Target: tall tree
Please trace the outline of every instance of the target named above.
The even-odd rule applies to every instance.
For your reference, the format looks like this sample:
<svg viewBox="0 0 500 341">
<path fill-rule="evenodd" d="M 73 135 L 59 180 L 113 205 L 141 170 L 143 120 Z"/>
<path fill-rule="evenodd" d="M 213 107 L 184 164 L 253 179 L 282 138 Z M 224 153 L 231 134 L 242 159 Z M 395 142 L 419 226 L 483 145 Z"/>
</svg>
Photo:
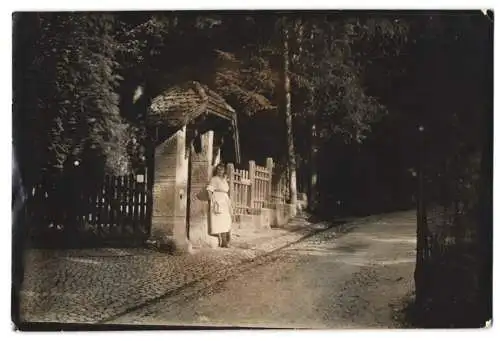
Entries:
<svg viewBox="0 0 500 341">
<path fill-rule="evenodd" d="M 333 157 L 340 152 L 332 149 L 335 144 L 325 143 L 333 139 L 337 141 L 338 149 L 344 148 L 343 144 L 360 143 L 364 141 L 373 124 L 385 114 L 385 109 L 377 98 L 370 95 L 366 82 L 366 69 L 371 61 L 375 59 L 375 64 L 380 64 L 395 54 L 398 46 L 397 40 L 404 36 L 404 26 L 395 18 L 388 16 L 372 18 L 337 13 L 332 15 L 296 16 L 294 20 L 291 43 L 292 57 L 291 62 L 293 95 L 297 100 L 293 101 L 294 122 L 296 148 L 301 160 L 298 170 L 303 188 L 308 187 L 309 204 L 312 209 L 316 201 L 318 174 L 315 160 L 319 151 L 331 153 Z M 373 49 L 374 45 L 383 46 L 385 49 Z"/>
<path fill-rule="evenodd" d="M 282 57 L 283 62 L 282 77 L 283 105 L 282 109 L 285 121 L 287 142 L 287 155 L 288 167 L 290 204 L 292 205 L 292 210 L 296 211 L 297 197 L 297 168 L 294 144 L 294 136 L 292 118 L 291 88 L 290 87 L 290 69 L 289 30 L 287 18 L 283 17 L 281 20 L 282 46 Z"/>
</svg>

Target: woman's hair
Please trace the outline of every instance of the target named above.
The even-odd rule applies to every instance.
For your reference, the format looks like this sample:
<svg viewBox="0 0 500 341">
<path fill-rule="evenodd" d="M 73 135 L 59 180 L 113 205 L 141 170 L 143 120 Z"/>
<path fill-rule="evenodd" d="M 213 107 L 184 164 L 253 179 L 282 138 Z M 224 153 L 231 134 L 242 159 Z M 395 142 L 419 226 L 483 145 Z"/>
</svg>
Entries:
<svg viewBox="0 0 500 341">
<path fill-rule="evenodd" d="M 219 168 L 222 168 L 224 170 L 224 174 L 226 174 L 226 166 L 222 163 L 220 163 L 216 165 L 213 170 L 213 174 L 214 176 L 217 175 L 217 172 Z"/>
</svg>

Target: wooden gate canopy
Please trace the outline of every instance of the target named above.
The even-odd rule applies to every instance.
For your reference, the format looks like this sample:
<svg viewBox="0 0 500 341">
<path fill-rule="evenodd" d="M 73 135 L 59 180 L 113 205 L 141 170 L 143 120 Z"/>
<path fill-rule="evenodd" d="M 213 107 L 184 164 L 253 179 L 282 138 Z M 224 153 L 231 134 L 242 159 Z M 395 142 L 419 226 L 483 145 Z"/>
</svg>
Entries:
<svg viewBox="0 0 500 341">
<path fill-rule="evenodd" d="M 201 122 L 206 115 L 211 117 L 214 126 L 218 126 L 217 122 L 224 121 L 228 122 L 231 131 L 234 144 L 236 162 L 240 162 L 239 136 L 238 132 L 237 115 L 234 109 L 219 95 L 215 92 L 209 89 L 207 86 L 195 81 L 190 81 L 170 88 L 160 94 L 153 99 L 149 108 L 147 118 L 148 127 L 167 131 L 165 138 L 167 138 L 178 130 L 195 122 Z M 209 130 L 210 125 L 205 123 L 199 126 Z"/>
</svg>

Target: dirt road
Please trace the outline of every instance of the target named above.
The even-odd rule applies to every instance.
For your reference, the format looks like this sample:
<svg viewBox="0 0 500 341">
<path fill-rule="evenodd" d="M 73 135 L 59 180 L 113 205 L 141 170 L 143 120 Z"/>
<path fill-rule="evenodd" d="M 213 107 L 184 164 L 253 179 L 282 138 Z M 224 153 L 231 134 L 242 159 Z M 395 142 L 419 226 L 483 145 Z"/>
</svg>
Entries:
<svg viewBox="0 0 500 341">
<path fill-rule="evenodd" d="M 394 317 L 394 311 L 400 308 L 403 300 L 413 289 L 413 274 L 415 259 L 415 240 L 416 221 L 414 212 L 400 212 L 386 215 L 380 221 L 364 223 L 345 235 L 339 237 L 330 229 L 280 251 L 268 260 L 245 271 L 236 273 L 230 279 L 203 287 L 197 286 L 187 289 L 180 295 L 167 298 L 122 316 L 108 323 L 133 324 L 260 327 L 283 328 L 390 328 L 401 327 Z"/>
</svg>

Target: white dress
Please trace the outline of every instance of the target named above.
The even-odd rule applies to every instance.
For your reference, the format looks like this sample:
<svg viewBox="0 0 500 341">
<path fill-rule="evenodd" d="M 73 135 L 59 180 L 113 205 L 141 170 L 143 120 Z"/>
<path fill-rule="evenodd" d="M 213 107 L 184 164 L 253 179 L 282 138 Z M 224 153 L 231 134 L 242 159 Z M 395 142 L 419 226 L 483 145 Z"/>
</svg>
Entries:
<svg viewBox="0 0 500 341">
<path fill-rule="evenodd" d="M 231 230 L 232 220 L 232 205 L 228 194 L 229 190 L 229 185 L 226 179 L 217 176 L 213 176 L 207 188 L 207 190 L 212 193 L 212 200 L 210 200 L 209 223 L 209 228 L 210 234 L 218 234 L 228 232 Z"/>
</svg>

